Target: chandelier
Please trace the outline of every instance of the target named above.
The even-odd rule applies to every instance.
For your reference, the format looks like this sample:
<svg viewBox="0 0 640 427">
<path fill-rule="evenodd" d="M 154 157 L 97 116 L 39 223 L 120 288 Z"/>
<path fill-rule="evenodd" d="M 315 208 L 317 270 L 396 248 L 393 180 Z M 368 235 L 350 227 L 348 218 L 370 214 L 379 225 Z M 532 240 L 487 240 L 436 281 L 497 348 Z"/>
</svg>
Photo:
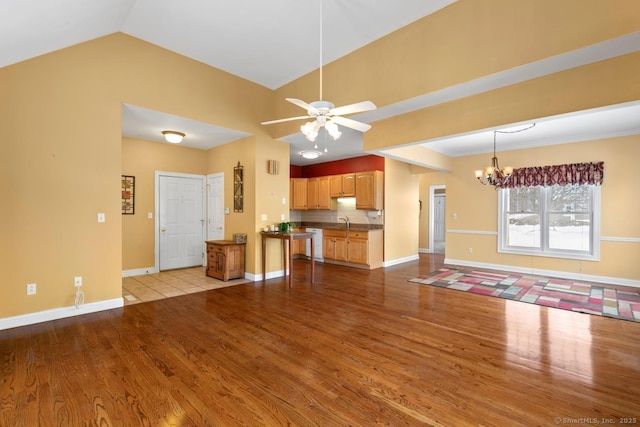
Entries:
<svg viewBox="0 0 640 427">
<path fill-rule="evenodd" d="M 513 167 L 509 166 L 502 168 L 500 168 L 496 154 L 496 137 L 497 133 L 518 133 L 533 128 L 536 124 L 534 123 L 527 127 L 517 130 L 510 131 L 504 130 L 494 130 L 493 135 L 493 156 L 491 160 L 491 165 L 486 167 L 482 170 L 475 170 L 475 176 L 481 184 L 485 185 L 489 184 L 493 186 L 497 189 L 503 186 L 507 183 L 513 172 Z"/>
</svg>

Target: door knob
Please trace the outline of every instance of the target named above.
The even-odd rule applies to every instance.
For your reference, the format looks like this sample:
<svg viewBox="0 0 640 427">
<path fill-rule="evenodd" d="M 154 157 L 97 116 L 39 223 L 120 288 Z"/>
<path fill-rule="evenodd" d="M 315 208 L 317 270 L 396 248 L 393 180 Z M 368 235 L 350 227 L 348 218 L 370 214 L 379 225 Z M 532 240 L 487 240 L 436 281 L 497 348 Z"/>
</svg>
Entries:
<svg viewBox="0 0 640 427">
<path fill-rule="evenodd" d="M 166 230 L 165 226 L 164 228 L 163 226 L 161 229 L 162 232 L 165 232 Z"/>
</svg>

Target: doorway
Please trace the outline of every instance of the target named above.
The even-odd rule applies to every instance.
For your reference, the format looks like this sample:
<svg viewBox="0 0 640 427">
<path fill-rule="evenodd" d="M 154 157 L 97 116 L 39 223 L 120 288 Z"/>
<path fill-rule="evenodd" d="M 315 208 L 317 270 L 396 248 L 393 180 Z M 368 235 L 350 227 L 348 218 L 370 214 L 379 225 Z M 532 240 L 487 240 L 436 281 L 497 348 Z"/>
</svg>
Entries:
<svg viewBox="0 0 640 427">
<path fill-rule="evenodd" d="M 445 254 L 446 222 L 446 186 L 442 185 L 430 186 L 430 205 L 429 228 L 429 246 L 432 253 L 438 253 Z"/>
<path fill-rule="evenodd" d="M 165 172 L 156 172 L 156 263 L 160 271 L 187 267 L 202 266 L 204 261 L 204 239 L 205 228 L 204 189 L 205 177 L 200 175 L 184 174 Z"/>
</svg>

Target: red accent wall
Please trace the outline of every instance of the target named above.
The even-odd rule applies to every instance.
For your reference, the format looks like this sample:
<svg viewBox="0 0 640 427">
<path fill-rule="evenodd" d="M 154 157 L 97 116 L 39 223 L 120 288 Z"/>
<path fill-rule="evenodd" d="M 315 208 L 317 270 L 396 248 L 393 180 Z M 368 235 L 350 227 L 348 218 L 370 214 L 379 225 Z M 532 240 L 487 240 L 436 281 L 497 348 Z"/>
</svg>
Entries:
<svg viewBox="0 0 640 427">
<path fill-rule="evenodd" d="M 290 165 L 290 178 L 302 178 L 303 176 L 302 166 Z"/>
<path fill-rule="evenodd" d="M 377 170 L 384 171 L 384 157 L 373 155 L 368 155 L 359 157 L 322 163 L 305 166 L 300 166 L 290 165 L 290 177 L 294 178 L 301 177 L 307 178 L 320 176 L 335 175 L 344 173 L 359 172 L 363 172 Z"/>
</svg>

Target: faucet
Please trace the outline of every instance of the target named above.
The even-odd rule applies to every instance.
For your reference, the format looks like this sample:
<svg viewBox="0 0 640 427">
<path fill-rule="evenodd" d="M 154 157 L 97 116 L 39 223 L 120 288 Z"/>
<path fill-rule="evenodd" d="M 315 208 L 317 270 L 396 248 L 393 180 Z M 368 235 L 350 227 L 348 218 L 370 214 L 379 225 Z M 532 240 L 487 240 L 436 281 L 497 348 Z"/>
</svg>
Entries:
<svg viewBox="0 0 640 427">
<path fill-rule="evenodd" d="M 339 217 L 338 220 L 341 220 L 345 222 L 346 228 L 348 231 L 350 227 L 350 221 L 348 216 L 344 216 L 346 217 Z"/>
</svg>

